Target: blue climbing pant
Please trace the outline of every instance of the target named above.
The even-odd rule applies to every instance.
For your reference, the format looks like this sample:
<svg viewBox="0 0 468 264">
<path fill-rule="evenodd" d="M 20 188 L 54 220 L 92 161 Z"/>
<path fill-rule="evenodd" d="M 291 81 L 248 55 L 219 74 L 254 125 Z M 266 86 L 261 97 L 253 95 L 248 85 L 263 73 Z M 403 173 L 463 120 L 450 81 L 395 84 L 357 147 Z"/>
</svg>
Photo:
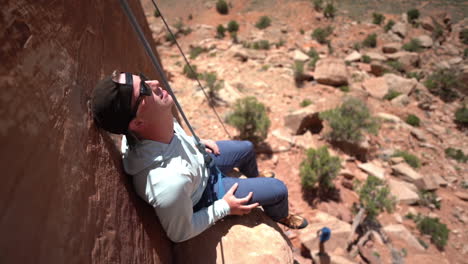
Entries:
<svg viewBox="0 0 468 264">
<path fill-rule="evenodd" d="M 253 193 L 252 199 L 247 204 L 258 203 L 262 206 L 266 214 L 276 221 L 280 220 L 288 215 L 288 193 L 287 188 L 283 182 L 274 178 L 270 178 L 256 177 L 259 175 L 257 166 L 256 157 L 252 143 L 248 141 L 218 141 L 217 144 L 220 150 L 220 155 L 216 156 L 211 154 L 214 161 L 219 170 L 212 168 L 207 186 L 200 201 L 194 207 L 194 211 L 197 211 L 212 204 L 216 199 L 221 199 L 228 190 L 236 183 L 238 183 L 238 187 L 234 194 L 238 198 L 242 198 L 246 196 L 251 192 Z M 236 167 L 243 174 L 249 178 L 243 179 L 223 175 L 231 171 Z M 223 172 L 220 175 L 219 171 Z"/>
</svg>

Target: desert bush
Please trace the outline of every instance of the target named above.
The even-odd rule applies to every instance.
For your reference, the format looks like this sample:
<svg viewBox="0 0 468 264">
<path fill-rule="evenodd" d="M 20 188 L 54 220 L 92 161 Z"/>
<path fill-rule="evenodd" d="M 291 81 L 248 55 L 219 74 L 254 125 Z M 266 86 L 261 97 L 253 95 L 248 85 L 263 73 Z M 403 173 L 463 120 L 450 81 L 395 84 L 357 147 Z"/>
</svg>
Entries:
<svg viewBox="0 0 468 264">
<path fill-rule="evenodd" d="M 195 47 L 191 47 L 190 52 L 190 58 L 193 59 L 194 59 L 200 55 L 201 53 L 209 51 L 208 50 L 208 49 L 198 46 L 193 46 Z"/>
<path fill-rule="evenodd" d="M 227 28 L 227 30 L 230 32 L 237 32 L 239 28 L 239 24 L 234 20 L 232 20 L 228 23 Z"/>
<path fill-rule="evenodd" d="M 431 191 L 423 190 L 425 191 L 420 191 L 418 194 L 420 199 L 418 202 L 419 205 L 431 208 L 432 207 L 434 207 L 440 210 L 441 204 L 440 200 L 435 192 Z"/>
<path fill-rule="evenodd" d="M 459 37 L 463 44 L 468 45 L 468 28 L 464 28 L 466 29 L 461 30 L 459 34 Z"/>
<path fill-rule="evenodd" d="M 293 70 L 294 74 L 294 78 L 296 85 L 299 85 L 304 79 L 304 62 L 300 61 L 294 61 Z"/>
<path fill-rule="evenodd" d="M 420 52 L 422 49 L 421 42 L 417 39 L 414 38 L 409 41 L 411 42 L 405 43 L 402 47 L 402 49 L 411 52 Z"/>
<path fill-rule="evenodd" d="M 420 13 L 418 9 L 411 9 L 407 11 L 408 22 L 414 24 L 416 19 L 418 19 L 420 15 Z"/>
<path fill-rule="evenodd" d="M 361 44 L 362 43 L 356 42 L 353 44 L 353 49 L 357 51 L 360 51 L 362 47 Z"/>
<path fill-rule="evenodd" d="M 258 29 L 264 29 L 270 26 L 271 24 L 271 19 L 267 16 L 262 16 L 262 18 L 261 16 L 255 25 Z"/>
<path fill-rule="evenodd" d="M 419 127 L 420 125 L 420 120 L 416 115 L 410 114 L 406 117 L 406 123 L 414 127 Z"/>
<path fill-rule="evenodd" d="M 217 9 L 218 13 L 223 14 L 228 14 L 229 10 L 229 8 L 227 2 L 224 0 L 218 0 L 218 2 L 216 4 L 216 11 Z"/>
<path fill-rule="evenodd" d="M 392 28 L 395 24 L 396 23 L 392 20 L 389 20 L 385 26 L 384 27 L 385 32 L 387 32 L 392 29 Z"/>
<path fill-rule="evenodd" d="M 358 183 L 356 187 L 359 197 L 360 207 L 365 209 L 366 213 L 366 219 L 375 220 L 380 213 L 385 211 L 392 212 L 395 206 L 395 198 L 391 196 L 389 187 L 385 184 L 386 183 L 373 175 L 369 175 L 366 180 L 362 185 Z"/>
<path fill-rule="evenodd" d="M 192 65 L 193 72 L 190 68 L 188 64 L 185 64 L 183 68 L 183 74 L 187 76 L 190 79 L 196 79 L 198 76 L 197 69 L 196 65 Z"/>
<path fill-rule="evenodd" d="M 319 196 L 326 194 L 334 188 L 333 180 L 337 175 L 341 167 L 341 163 L 339 158 L 334 156 L 330 155 L 326 146 L 316 149 L 311 148 L 307 150 L 307 156 L 302 162 L 300 166 L 300 174 L 302 187 L 304 190 L 311 191 L 318 189 Z"/>
<path fill-rule="evenodd" d="M 301 28 L 299 31 L 301 35 L 304 35 L 305 33 L 304 29 Z"/>
<path fill-rule="evenodd" d="M 390 61 L 386 61 L 385 64 L 387 64 L 389 66 L 394 70 L 398 72 L 403 72 L 404 70 L 402 63 L 397 60 L 388 60 Z"/>
<path fill-rule="evenodd" d="M 363 55 L 361 59 L 363 63 L 370 63 L 371 61 L 371 60 L 370 56 L 366 55 Z"/>
<path fill-rule="evenodd" d="M 431 239 L 431 242 L 436 245 L 437 248 L 441 250 L 444 248 L 447 243 L 450 231 L 446 225 L 440 222 L 438 218 L 427 217 L 425 216 L 417 221 L 417 227 L 422 234 L 430 235 Z"/>
<path fill-rule="evenodd" d="M 207 94 L 210 102 L 209 103 L 213 105 L 216 104 L 217 94 L 218 91 L 223 87 L 224 83 L 223 81 L 218 81 L 217 78 L 217 74 L 214 72 L 207 72 L 209 73 L 205 73 L 202 75 L 202 79 L 206 81 L 206 87 L 208 88 L 208 92 Z"/>
<path fill-rule="evenodd" d="M 314 0 L 313 3 L 315 11 L 321 11 L 323 7 L 323 0 Z"/>
<path fill-rule="evenodd" d="M 311 37 L 319 42 L 319 43 L 324 44 L 328 42 L 327 38 L 332 34 L 333 30 L 334 29 L 330 26 L 329 26 L 325 28 L 316 28 L 313 32 L 311 36 Z"/>
<path fill-rule="evenodd" d="M 334 18 L 336 16 L 337 10 L 333 3 L 331 2 L 330 2 L 326 4 L 324 9 L 323 11 L 324 17 L 329 18 Z"/>
<path fill-rule="evenodd" d="M 270 44 L 268 40 L 261 40 L 253 42 L 252 47 L 254 49 L 262 49 L 266 50 L 270 49 Z"/>
<path fill-rule="evenodd" d="M 463 151 L 461 149 L 457 149 L 449 147 L 445 149 L 445 153 L 446 157 L 456 160 L 458 162 L 466 163 L 468 160 L 468 155 L 465 155 Z"/>
<path fill-rule="evenodd" d="M 312 46 L 307 53 L 307 55 L 311 58 L 308 64 L 308 67 L 313 69 L 314 67 L 315 69 L 316 62 L 320 59 L 319 54 Z"/>
<path fill-rule="evenodd" d="M 468 124 L 468 109 L 465 104 L 464 106 L 463 106 L 456 110 L 455 115 L 455 120 L 456 122 L 461 124 L 466 125 Z"/>
<path fill-rule="evenodd" d="M 343 85 L 338 87 L 342 92 L 349 92 L 350 90 L 349 86 L 347 85 Z"/>
<path fill-rule="evenodd" d="M 174 44 L 176 42 L 177 34 L 174 34 L 174 35 L 169 32 L 167 32 L 165 37 L 166 41 L 171 42 L 169 43 Z"/>
<path fill-rule="evenodd" d="M 450 69 L 440 69 L 435 72 L 429 76 L 424 83 L 425 85 L 432 94 L 439 96 L 442 100 L 446 102 L 450 102 L 458 98 L 459 94 L 457 90 L 461 85 L 458 75 L 454 71 Z"/>
<path fill-rule="evenodd" d="M 235 44 L 239 43 L 237 32 L 230 32 L 231 40 L 232 38 L 233 43 L 237 43 Z"/>
<path fill-rule="evenodd" d="M 160 17 L 161 15 L 158 9 L 157 8 L 154 12 L 154 16 L 156 17 Z"/>
<path fill-rule="evenodd" d="M 406 75 L 406 77 L 412 79 L 410 78 L 414 78 L 419 81 L 424 78 L 424 73 L 422 72 L 408 72 Z"/>
<path fill-rule="evenodd" d="M 468 58 L 468 48 L 465 48 L 463 54 L 463 56 L 465 59 Z"/>
<path fill-rule="evenodd" d="M 391 88 L 383 98 L 385 100 L 391 101 L 392 100 L 402 94 L 401 92 L 396 91 L 392 89 Z"/>
<path fill-rule="evenodd" d="M 409 165 L 414 168 L 419 168 L 421 165 L 421 163 L 418 157 L 406 151 L 400 150 L 398 151 L 397 151 L 391 156 L 394 157 L 402 157 L 408 165 Z"/>
<path fill-rule="evenodd" d="M 364 40 L 362 43 L 362 46 L 367 47 L 376 47 L 377 43 L 377 34 L 373 33 L 374 34 L 369 34 Z"/>
<path fill-rule="evenodd" d="M 217 27 L 217 33 L 216 37 L 221 39 L 225 37 L 226 28 L 222 25 L 220 23 Z"/>
<path fill-rule="evenodd" d="M 375 13 L 375 12 L 371 15 L 373 15 L 373 24 L 380 25 L 384 22 L 385 18 L 385 16 L 379 13 Z"/>
<path fill-rule="evenodd" d="M 270 121 L 266 111 L 266 107 L 253 96 L 242 98 L 237 100 L 234 105 L 234 111 L 226 117 L 226 122 L 231 125 L 232 125 L 238 129 L 240 133 L 239 137 L 242 139 L 246 139 L 256 143 L 263 141 L 267 136 L 268 130 L 270 126 Z"/>
<path fill-rule="evenodd" d="M 301 107 L 305 107 L 313 103 L 312 102 L 310 99 L 305 99 L 301 101 L 300 105 Z"/>
<path fill-rule="evenodd" d="M 320 119 L 327 120 L 332 130 L 328 135 L 332 141 L 343 141 L 356 143 L 362 140 L 364 130 L 365 131 L 376 134 L 378 131 L 379 125 L 376 118 L 372 117 L 365 103 L 355 98 L 347 98 L 342 104 L 342 105 L 334 109 L 323 112 L 319 114 Z"/>
</svg>

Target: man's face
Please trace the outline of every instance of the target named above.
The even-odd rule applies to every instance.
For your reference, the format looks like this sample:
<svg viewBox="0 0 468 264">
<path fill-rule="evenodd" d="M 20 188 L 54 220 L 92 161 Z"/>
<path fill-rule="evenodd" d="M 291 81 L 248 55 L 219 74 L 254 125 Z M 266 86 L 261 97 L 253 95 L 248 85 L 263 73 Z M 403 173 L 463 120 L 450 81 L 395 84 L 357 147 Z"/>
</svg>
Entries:
<svg viewBox="0 0 468 264">
<path fill-rule="evenodd" d="M 139 75 L 132 75 L 133 81 L 133 86 L 132 109 L 135 109 L 137 106 L 136 117 L 143 120 L 148 121 L 153 120 L 166 111 L 170 112 L 173 104 L 173 100 L 167 91 L 163 90 L 159 84 L 159 82 L 155 80 L 147 81 L 145 82 L 152 92 L 149 96 L 144 95 L 140 95 L 141 81 L 142 81 Z M 119 79 L 119 83 L 125 83 L 125 74 L 120 74 Z M 137 99 L 141 96 L 141 100 Z M 141 102 L 137 105 L 137 101 Z"/>
</svg>

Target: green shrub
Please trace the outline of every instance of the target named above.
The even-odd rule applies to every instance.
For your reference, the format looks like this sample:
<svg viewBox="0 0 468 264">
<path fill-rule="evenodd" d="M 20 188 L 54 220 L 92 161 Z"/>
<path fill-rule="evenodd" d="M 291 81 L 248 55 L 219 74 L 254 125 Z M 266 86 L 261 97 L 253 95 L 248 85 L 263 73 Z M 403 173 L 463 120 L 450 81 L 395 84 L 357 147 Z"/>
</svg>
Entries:
<svg viewBox="0 0 468 264">
<path fill-rule="evenodd" d="M 348 85 L 345 85 L 337 87 L 343 92 L 349 92 L 350 90 L 349 86 Z"/>
<path fill-rule="evenodd" d="M 157 8 L 154 12 L 154 16 L 156 17 L 160 17 L 161 15 L 158 9 Z"/>
<path fill-rule="evenodd" d="M 301 107 L 305 107 L 313 103 L 312 102 L 310 99 L 303 99 L 305 100 L 301 101 L 300 105 Z"/>
<path fill-rule="evenodd" d="M 449 147 L 445 149 L 445 153 L 446 157 L 448 157 L 457 161 L 458 162 L 466 163 L 468 160 L 468 155 L 465 155 L 463 151 L 462 150 Z"/>
<path fill-rule="evenodd" d="M 237 32 L 230 32 L 231 40 L 232 38 L 233 43 L 237 43 L 235 44 L 239 43 Z"/>
<path fill-rule="evenodd" d="M 255 97 L 250 96 L 237 100 L 234 105 L 234 112 L 227 116 L 226 121 L 228 124 L 232 125 L 238 129 L 240 133 L 239 137 L 242 139 L 246 139 L 256 143 L 263 141 L 267 136 L 268 130 L 270 126 L 270 121 L 266 111 L 266 107 L 262 103 L 257 101 Z"/>
<path fill-rule="evenodd" d="M 384 27 L 385 32 L 387 32 L 392 29 L 392 28 L 395 24 L 396 23 L 392 20 L 389 20 L 385 26 Z"/>
<path fill-rule="evenodd" d="M 304 79 L 304 62 L 300 61 L 294 61 L 293 69 L 294 75 L 294 79 L 297 85 L 301 83 Z"/>
<path fill-rule="evenodd" d="M 304 29 L 301 28 L 299 31 L 301 35 L 304 35 L 305 33 Z"/>
<path fill-rule="evenodd" d="M 418 202 L 419 205 L 431 208 L 432 206 L 440 210 L 441 204 L 440 200 L 435 192 L 431 191 L 421 191 L 419 192 L 419 196 L 420 200 Z"/>
<path fill-rule="evenodd" d="M 412 79 L 410 78 L 414 78 L 419 81 L 424 78 L 424 73 L 422 72 L 410 72 L 406 74 L 406 77 Z"/>
<path fill-rule="evenodd" d="M 196 79 L 198 75 L 197 70 L 197 69 L 196 65 L 192 65 L 193 72 L 190 68 L 188 64 L 185 64 L 183 68 L 183 74 L 184 74 L 190 79 Z"/>
<path fill-rule="evenodd" d="M 199 55 L 204 52 L 205 52 L 209 51 L 205 48 L 198 46 L 193 46 L 195 47 L 191 47 L 190 52 L 190 57 L 191 59 L 195 59 Z"/>
<path fill-rule="evenodd" d="M 339 158 L 334 156 L 330 155 L 326 146 L 316 149 L 311 148 L 307 150 L 307 156 L 302 162 L 300 166 L 300 173 L 302 188 L 310 191 L 318 189 L 320 196 L 325 194 L 334 188 L 333 180 L 339 172 L 341 167 L 341 163 Z"/>
<path fill-rule="evenodd" d="M 441 250 L 446 246 L 450 231 L 446 225 L 440 222 L 438 218 L 424 217 L 417 223 L 417 227 L 421 233 L 432 236 L 431 237 L 431 242 L 435 244 L 439 250 Z"/>
<path fill-rule="evenodd" d="M 417 39 L 414 38 L 409 41 L 411 42 L 405 43 L 402 47 L 402 49 L 411 52 L 420 52 L 422 49 L 421 42 Z"/>
<path fill-rule="evenodd" d="M 224 0 L 218 0 L 218 2 L 216 4 L 216 10 L 219 12 L 217 13 L 224 14 L 228 14 L 229 10 L 227 2 Z"/>
<path fill-rule="evenodd" d="M 356 41 L 353 45 L 353 49 L 357 51 L 359 51 L 360 50 L 362 46 L 361 47 L 361 43 L 357 42 Z"/>
<path fill-rule="evenodd" d="M 319 116 L 322 120 L 327 120 L 332 130 L 328 136 L 334 141 L 343 141 L 356 143 L 362 140 L 364 130 L 365 131 L 376 134 L 378 131 L 379 125 L 376 119 L 372 117 L 365 103 L 355 98 L 348 98 L 337 108 L 320 113 Z"/>
<path fill-rule="evenodd" d="M 271 19 L 267 16 L 264 16 L 260 17 L 260 18 L 255 25 L 258 29 L 264 29 L 270 26 L 271 24 Z"/>
<path fill-rule="evenodd" d="M 380 25 L 384 22 L 385 18 L 385 16 L 379 13 L 375 13 L 375 12 L 371 15 L 373 15 L 373 24 Z"/>
<path fill-rule="evenodd" d="M 391 101 L 392 100 L 402 94 L 401 92 L 396 91 L 392 89 L 391 88 L 383 98 L 385 100 Z"/>
<path fill-rule="evenodd" d="M 332 34 L 333 30 L 334 29 L 330 26 L 329 26 L 325 28 L 318 28 L 314 30 L 311 36 L 311 37 L 319 42 L 319 43 L 324 44 L 328 42 L 327 38 Z"/>
<path fill-rule="evenodd" d="M 374 33 L 367 36 L 362 43 L 362 46 L 367 47 L 376 47 L 377 43 L 377 34 Z"/>
<path fill-rule="evenodd" d="M 223 82 L 217 80 L 217 76 L 215 72 L 207 72 L 209 73 L 205 73 L 202 75 L 202 79 L 205 80 L 208 91 L 209 103 L 213 105 L 216 103 L 217 93 L 223 86 Z"/>
<path fill-rule="evenodd" d="M 385 63 L 393 69 L 399 72 L 403 72 L 404 71 L 403 66 L 398 60 L 390 60 L 386 62 Z"/>
<path fill-rule="evenodd" d="M 431 36 L 433 40 L 436 40 L 443 36 L 444 32 L 443 28 L 439 23 L 435 22 L 434 30 L 433 31 Z"/>
<path fill-rule="evenodd" d="M 466 125 L 468 124 L 468 109 L 465 104 L 464 106 L 456 110 L 455 115 L 455 120 L 458 124 L 459 123 Z"/>
<path fill-rule="evenodd" d="M 463 44 L 468 45 L 468 28 L 463 29 L 459 34 L 459 37 Z"/>
<path fill-rule="evenodd" d="M 359 183 L 357 187 L 359 198 L 361 208 L 364 208 L 366 212 L 366 219 L 375 220 L 378 215 L 382 212 L 386 211 L 390 213 L 392 212 L 395 206 L 395 200 L 393 196 L 391 196 L 389 187 L 385 184 L 386 183 L 373 175 L 369 175 L 363 185 Z"/>
<path fill-rule="evenodd" d="M 217 27 L 217 33 L 216 37 L 220 39 L 224 38 L 225 36 L 226 28 L 222 25 L 220 23 Z"/>
<path fill-rule="evenodd" d="M 270 49 L 270 44 L 268 40 L 260 40 L 252 43 L 254 44 L 252 45 L 253 49 L 262 49 L 266 50 Z"/>
<path fill-rule="evenodd" d="M 419 127 L 420 125 L 420 120 L 416 115 L 410 114 L 406 117 L 406 123 L 414 127 Z"/>
<path fill-rule="evenodd" d="M 281 37 L 280 40 L 274 44 L 276 47 L 277 48 L 284 46 L 284 44 L 287 42 L 283 39 Z"/>
<path fill-rule="evenodd" d="M 400 151 L 396 151 L 392 156 L 393 157 L 402 157 L 408 165 L 409 165 L 414 168 L 419 168 L 421 165 L 420 161 L 418 157 L 406 151 L 398 150 Z"/>
<path fill-rule="evenodd" d="M 227 30 L 230 32 L 237 32 L 239 28 L 239 24 L 234 20 L 232 20 L 228 23 L 227 28 Z"/>
<path fill-rule="evenodd" d="M 323 0 L 314 0 L 314 3 L 313 1 L 315 11 L 321 11 L 323 7 Z"/>
<path fill-rule="evenodd" d="M 308 64 L 308 67 L 313 69 L 314 67 L 315 69 L 316 62 L 320 59 L 319 54 L 312 46 L 307 53 L 307 55 L 311 58 Z"/>
<path fill-rule="evenodd" d="M 446 102 L 450 102 L 458 98 L 459 96 L 457 89 L 461 86 L 458 75 L 454 71 L 450 69 L 441 69 L 428 76 L 424 84 L 432 94 L 439 96 L 442 100 Z"/>
<path fill-rule="evenodd" d="M 332 2 L 328 2 L 330 3 L 327 3 L 324 9 L 323 13 L 326 19 L 327 18 L 334 18 L 336 16 L 337 10 L 336 8 Z"/>
<path fill-rule="evenodd" d="M 411 9 L 407 11 L 408 22 L 414 24 L 416 19 L 418 19 L 420 15 L 420 13 L 418 9 Z"/>
<path fill-rule="evenodd" d="M 371 61 L 371 60 L 370 56 L 366 55 L 363 55 L 361 59 L 363 63 L 370 63 Z"/>
<path fill-rule="evenodd" d="M 176 40 L 177 36 L 177 34 L 174 34 L 174 35 L 169 32 L 167 32 L 165 37 L 166 41 L 171 42 L 169 43 L 174 44 Z"/>
</svg>

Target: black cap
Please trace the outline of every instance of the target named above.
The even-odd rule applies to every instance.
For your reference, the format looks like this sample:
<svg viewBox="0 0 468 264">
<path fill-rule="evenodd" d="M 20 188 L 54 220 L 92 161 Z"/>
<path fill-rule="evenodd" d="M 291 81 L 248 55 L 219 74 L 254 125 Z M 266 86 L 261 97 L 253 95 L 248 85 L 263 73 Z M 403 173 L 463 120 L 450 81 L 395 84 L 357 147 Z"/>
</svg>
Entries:
<svg viewBox="0 0 468 264">
<path fill-rule="evenodd" d="M 133 86 L 131 85 L 118 83 L 113 80 L 113 76 L 108 76 L 97 84 L 93 92 L 92 103 L 92 109 L 94 120 L 98 126 L 109 132 L 117 134 L 127 134 L 129 123 L 133 119 L 131 107 L 131 103 L 133 94 Z"/>
</svg>

